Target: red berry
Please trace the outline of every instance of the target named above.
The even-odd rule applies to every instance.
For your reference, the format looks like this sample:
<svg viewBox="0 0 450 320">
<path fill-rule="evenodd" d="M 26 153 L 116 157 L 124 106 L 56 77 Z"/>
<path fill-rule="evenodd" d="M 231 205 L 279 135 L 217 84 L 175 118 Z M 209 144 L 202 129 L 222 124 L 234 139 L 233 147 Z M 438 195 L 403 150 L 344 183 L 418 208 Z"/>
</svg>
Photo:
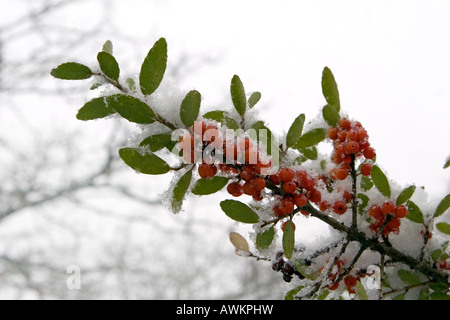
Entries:
<svg viewBox="0 0 450 320">
<path fill-rule="evenodd" d="M 244 181 L 248 181 L 252 180 L 255 176 L 255 174 L 254 169 L 252 165 L 247 165 L 241 168 L 240 176 Z"/>
<path fill-rule="evenodd" d="M 347 138 L 347 131 L 344 131 L 342 130 L 338 132 L 338 140 L 342 142 L 344 142 Z"/>
<path fill-rule="evenodd" d="M 406 206 L 404 205 L 400 205 L 396 206 L 394 211 L 395 213 L 395 217 L 398 218 L 403 218 L 407 216 L 408 215 L 408 211 Z"/>
<path fill-rule="evenodd" d="M 363 154 L 366 159 L 372 159 L 374 158 L 376 154 L 374 149 L 372 147 L 368 147 L 364 150 Z"/>
<path fill-rule="evenodd" d="M 321 200 L 321 195 L 320 191 L 314 189 L 309 192 L 309 200 L 315 203 L 319 203 Z"/>
<path fill-rule="evenodd" d="M 281 181 L 280 180 L 278 173 L 274 174 L 269 176 L 269 180 L 272 184 L 277 185 L 279 185 Z"/>
<path fill-rule="evenodd" d="M 217 172 L 217 168 L 216 166 L 212 164 L 203 163 L 201 164 L 200 164 L 198 168 L 198 172 L 201 178 L 206 179 L 213 177 Z"/>
<path fill-rule="evenodd" d="M 283 183 L 283 189 L 285 193 L 289 193 L 292 194 L 297 190 L 297 186 L 295 182 L 290 181 L 288 182 Z"/>
<path fill-rule="evenodd" d="M 294 209 L 294 204 L 292 199 L 290 198 L 286 197 L 282 200 L 281 205 L 281 207 L 280 208 L 282 213 L 285 215 L 292 213 L 292 212 Z"/>
<path fill-rule="evenodd" d="M 350 129 L 351 123 L 351 121 L 349 119 L 345 118 L 341 118 L 339 122 L 339 126 L 343 129 Z"/>
<path fill-rule="evenodd" d="M 294 197 L 295 206 L 296 204 L 298 207 L 302 207 L 306 205 L 308 201 L 307 197 L 303 194 L 295 194 Z"/>
<path fill-rule="evenodd" d="M 252 196 L 255 192 L 255 190 L 254 189 L 251 181 L 246 181 L 243 186 L 243 191 L 246 195 L 250 195 Z"/>
<path fill-rule="evenodd" d="M 346 203 L 350 203 L 353 199 L 353 197 L 352 193 L 351 193 L 347 191 L 345 191 L 343 195 L 343 197 Z"/>
<path fill-rule="evenodd" d="M 398 234 L 399 230 L 399 229 L 401 222 L 399 218 L 394 218 L 394 219 L 388 222 L 386 226 L 386 230 L 389 232 L 394 232 L 392 233 Z"/>
<path fill-rule="evenodd" d="M 365 129 L 361 128 L 357 130 L 357 141 L 360 142 L 364 141 L 367 137 L 368 135 Z"/>
<path fill-rule="evenodd" d="M 333 127 L 328 130 L 328 137 L 332 140 L 336 140 L 338 137 L 338 128 L 334 127 Z"/>
<path fill-rule="evenodd" d="M 347 134 L 347 140 L 350 141 L 357 141 L 357 131 L 354 129 L 350 130 L 349 130 Z"/>
<path fill-rule="evenodd" d="M 377 205 L 372 205 L 369 209 L 369 216 L 370 216 L 375 219 L 380 221 L 380 220 L 384 219 L 384 217 L 381 208 Z"/>
<path fill-rule="evenodd" d="M 259 192 L 263 190 L 266 186 L 266 182 L 264 178 L 259 177 L 252 180 L 252 186 L 255 191 L 255 192 Z"/>
<path fill-rule="evenodd" d="M 292 169 L 286 168 L 281 168 L 278 174 L 280 179 L 280 181 L 284 182 L 288 182 L 292 180 L 293 180 L 294 176 L 294 172 Z"/>
<path fill-rule="evenodd" d="M 382 204 L 381 209 L 383 213 L 383 214 L 387 215 L 393 213 L 395 208 L 395 206 L 393 202 L 387 201 Z"/>
<path fill-rule="evenodd" d="M 231 182 L 227 187 L 227 191 L 233 196 L 238 197 L 243 194 L 242 186 L 240 186 L 240 184 L 236 182 Z"/>
<path fill-rule="evenodd" d="M 345 202 L 341 201 L 336 201 L 333 206 L 333 210 L 336 214 L 340 215 L 344 214 L 347 210 L 347 207 Z"/>
<path fill-rule="evenodd" d="M 346 150 L 349 154 L 353 154 L 358 152 L 359 150 L 359 144 L 355 141 L 347 141 L 345 145 Z"/>
<path fill-rule="evenodd" d="M 335 176 L 337 180 L 343 180 L 347 178 L 348 174 L 348 170 L 347 170 L 343 168 L 338 168 L 336 171 Z"/>
<path fill-rule="evenodd" d="M 319 205 L 319 210 L 323 212 L 327 211 L 331 206 L 328 202 L 324 201 L 321 201 Z"/>
<path fill-rule="evenodd" d="M 364 163 L 361 167 L 361 174 L 364 176 L 369 176 L 371 175 L 371 171 L 372 165 L 369 163 Z"/>
<path fill-rule="evenodd" d="M 344 277 L 344 282 L 348 289 L 349 293 L 355 293 L 355 291 L 354 287 L 356 286 L 357 282 L 357 278 L 353 277 L 355 276 L 348 275 Z"/>
</svg>

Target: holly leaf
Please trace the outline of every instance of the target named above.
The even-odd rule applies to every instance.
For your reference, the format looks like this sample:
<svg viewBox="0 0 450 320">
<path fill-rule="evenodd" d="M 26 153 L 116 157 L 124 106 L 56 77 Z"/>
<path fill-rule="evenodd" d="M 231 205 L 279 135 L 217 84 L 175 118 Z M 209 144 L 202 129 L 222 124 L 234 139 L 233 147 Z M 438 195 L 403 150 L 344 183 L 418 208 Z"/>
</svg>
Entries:
<svg viewBox="0 0 450 320">
<path fill-rule="evenodd" d="M 263 250 L 269 247 L 274 239 L 275 231 L 273 227 L 270 227 L 270 228 L 261 232 L 257 233 L 256 242 L 256 246 L 259 250 Z"/>
<path fill-rule="evenodd" d="M 139 145 L 141 147 L 148 147 L 151 152 L 155 152 L 164 148 L 165 146 L 168 150 L 172 151 L 175 146 L 177 142 L 176 141 L 172 141 L 172 137 L 171 134 L 155 134 L 144 139 Z"/>
<path fill-rule="evenodd" d="M 250 96 L 248 100 L 248 102 L 249 108 L 253 108 L 256 103 L 258 103 L 261 98 L 261 93 L 259 92 L 253 92 Z"/>
<path fill-rule="evenodd" d="M 192 176 L 192 171 L 193 167 L 190 169 L 180 177 L 175 186 L 172 193 L 171 207 L 173 213 L 178 213 L 181 209 L 183 200 L 189 188 L 191 182 Z"/>
<path fill-rule="evenodd" d="M 331 126 L 333 127 L 337 126 L 340 120 L 340 116 L 334 105 L 333 105 L 328 104 L 323 107 L 322 112 L 324 120 Z"/>
<path fill-rule="evenodd" d="M 406 202 L 408 209 L 408 215 L 405 217 L 407 218 L 411 221 L 418 223 L 422 223 L 424 222 L 424 218 L 421 210 L 413 201 L 409 200 Z"/>
<path fill-rule="evenodd" d="M 340 101 L 338 88 L 333 74 L 329 68 L 325 67 L 323 71 L 322 78 L 322 91 L 325 98 L 328 104 L 333 105 L 338 113 L 340 110 Z"/>
<path fill-rule="evenodd" d="M 443 222 L 441 222 L 436 224 L 436 228 L 440 231 L 448 235 L 450 235 L 450 224 Z"/>
<path fill-rule="evenodd" d="M 180 116 L 183 123 L 186 127 L 192 126 L 197 118 L 199 113 L 201 100 L 201 96 L 199 92 L 195 90 L 191 90 L 186 96 L 183 100 L 180 109 Z"/>
<path fill-rule="evenodd" d="M 119 66 L 116 60 L 110 53 L 102 51 L 98 53 L 97 58 L 100 68 L 105 75 L 111 79 L 116 80 L 116 82 L 119 78 L 120 72 Z"/>
<path fill-rule="evenodd" d="M 96 119 L 103 118 L 109 115 L 116 113 L 114 109 L 108 106 L 106 102 L 104 97 L 98 97 L 100 98 L 95 98 L 86 103 L 78 112 L 76 116 L 77 119 L 85 121 L 90 120 Z"/>
<path fill-rule="evenodd" d="M 383 172 L 377 165 L 373 165 L 371 170 L 371 174 L 372 180 L 375 186 L 381 194 L 388 198 L 392 197 L 391 196 L 391 191 L 388 179 L 387 178 Z"/>
<path fill-rule="evenodd" d="M 210 179 L 199 179 L 195 184 L 192 190 L 192 193 L 196 195 L 207 195 L 215 193 L 219 191 L 228 183 L 229 179 L 229 178 L 217 176 L 215 176 Z"/>
<path fill-rule="evenodd" d="M 438 217 L 442 215 L 446 210 L 450 208 L 450 194 L 449 194 L 443 198 L 438 205 L 435 212 L 434 217 Z"/>
<path fill-rule="evenodd" d="M 123 117 L 131 122 L 142 124 L 147 124 L 152 123 L 156 120 L 156 116 L 152 109 L 145 103 L 138 99 L 130 95 L 118 94 L 107 96 L 106 100 L 109 107 L 111 107 L 119 113 Z"/>
<path fill-rule="evenodd" d="M 313 146 L 317 144 L 325 139 L 326 133 L 325 129 L 321 128 L 315 128 L 305 133 L 300 137 L 298 141 L 294 146 L 295 149 L 300 149 L 309 147 Z"/>
<path fill-rule="evenodd" d="M 167 63 L 167 44 L 165 38 L 160 38 L 154 45 L 150 50 L 147 55 L 142 64 L 139 77 L 139 81 L 141 92 L 145 95 L 149 95 L 153 93 L 159 86 L 163 78 L 166 69 Z"/>
<path fill-rule="evenodd" d="M 213 110 L 203 114 L 203 118 L 210 119 L 218 122 L 222 125 L 230 129 L 239 129 L 239 125 L 238 124 L 233 118 L 229 117 L 228 113 L 225 111 L 217 110 Z"/>
<path fill-rule="evenodd" d="M 291 259 L 294 248 L 295 242 L 295 233 L 293 221 L 289 220 L 285 223 L 284 229 L 282 243 L 284 253 L 286 257 L 286 258 Z"/>
<path fill-rule="evenodd" d="M 401 269 L 402 270 L 398 270 L 397 274 L 401 280 L 405 283 L 409 285 L 415 285 L 420 283 L 420 277 L 416 274 L 410 271 Z"/>
<path fill-rule="evenodd" d="M 102 51 L 105 52 L 110 53 L 108 54 L 113 55 L 113 45 L 111 41 L 109 40 L 105 41 L 105 42 L 102 47 Z"/>
<path fill-rule="evenodd" d="M 404 203 L 411 198 L 413 194 L 415 191 L 416 187 L 415 185 L 411 185 L 403 190 L 402 191 L 397 198 L 396 203 L 396 205 L 399 205 Z"/>
<path fill-rule="evenodd" d="M 234 75 L 231 81 L 230 90 L 231 95 L 233 104 L 237 112 L 242 116 L 245 114 L 246 110 L 247 101 L 244 87 L 242 82 L 238 76 Z"/>
<path fill-rule="evenodd" d="M 227 216 L 236 221 L 244 223 L 255 223 L 259 221 L 259 216 L 249 207 L 245 204 L 241 202 L 234 200 L 225 200 L 220 203 L 221 208 Z"/>
<path fill-rule="evenodd" d="M 82 64 L 73 62 L 68 62 L 62 64 L 55 68 L 51 70 L 50 74 L 54 77 L 59 79 L 68 80 L 81 80 L 90 78 L 93 74 L 90 68 Z"/>
<path fill-rule="evenodd" d="M 356 286 L 356 292 L 360 300 L 368 300 L 368 296 L 366 291 L 364 287 L 360 281 L 357 281 Z"/>
<path fill-rule="evenodd" d="M 290 127 L 286 136 L 286 146 L 289 148 L 295 145 L 299 140 L 301 136 L 305 120 L 305 116 L 304 114 L 300 114 L 294 121 Z"/>
<path fill-rule="evenodd" d="M 124 162 L 133 169 L 141 173 L 155 175 L 167 173 L 171 168 L 165 161 L 154 154 L 148 153 L 142 153 L 136 148 L 123 148 L 119 150 L 119 155 Z"/>
</svg>

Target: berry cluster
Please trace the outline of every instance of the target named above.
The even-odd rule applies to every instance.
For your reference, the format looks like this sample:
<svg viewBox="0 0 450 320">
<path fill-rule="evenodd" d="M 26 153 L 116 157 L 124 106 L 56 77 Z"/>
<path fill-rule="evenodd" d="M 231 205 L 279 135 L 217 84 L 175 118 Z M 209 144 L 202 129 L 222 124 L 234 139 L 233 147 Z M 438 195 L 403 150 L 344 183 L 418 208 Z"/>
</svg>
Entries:
<svg viewBox="0 0 450 320">
<path fill-rule="evenodd" d="M 277 272 L 281 272 L 283 274 L 283 278 L 286 282 L 290 282 L 292 279 L 294 274 L 300 278 L 301 279 L 305 278 L 304 277 L 301 273 L 296 270 L 295 269 L 289 262 L 284 259 L 283 258 L 283 252 L 278 252 L 276 256 L 276 260 L 272 265 L 272 269 Z"/>
<path fill-rule="evenodd" d="M 370 207 L 368 212 L 373 221 L 370 227 L 371 230 L 377 233 L 381 231 L 384 236 L 386 236 L 391 232 L 398 234 L 401 223 L 401 219 L 408 215 L 408 208 L 404 205 L 395 205 L 392 201 L 387 201 L 380 205 L 375 204 Z M 382 228 L 382 230 L 379 229 Z"/>
<path fill-rule="evenodd" d="M 345 267 L 346 261 L 341 259 L 336 262 L 337 267 L 337 271 L 329 274 L 328 279 L 333 283 L 327 289 L 334 290 L 338 289 L 341 282 L 337 281 L 340 275 L 345 274 L 346 270 Z M 371 275 L 364 272 L 354 275 L 348 274 L 343 277 L 344 283 L 349 293 L 352 294 L 356 293 L 355 289 L 357 282 L 366 276 Z"/>
<path fill-rule="evenodd" d="M 347 178 L 350 170 L 350 164 L 352 160 L 352 154 L 355 158 L 364 156 L 363 157 L 368 160 L 372 160 L 376 154 L 374 149 L 369 144 L 367 131 L 362 126 L 360 122 L 351 121 L 346 118 L 341 118 L 337 127 L 333 127 L 328 130 L 328 137 L 333 141 L 334 151 L 332 155 L 332 162 L 338 166 L 330 171 L 330 178 L 334 180 L 343 180 Z M 366 176 L 370 175 L 371 165 L 370 163 L 364 163 L 361 168 L 361 173 Z"/>
</svg>

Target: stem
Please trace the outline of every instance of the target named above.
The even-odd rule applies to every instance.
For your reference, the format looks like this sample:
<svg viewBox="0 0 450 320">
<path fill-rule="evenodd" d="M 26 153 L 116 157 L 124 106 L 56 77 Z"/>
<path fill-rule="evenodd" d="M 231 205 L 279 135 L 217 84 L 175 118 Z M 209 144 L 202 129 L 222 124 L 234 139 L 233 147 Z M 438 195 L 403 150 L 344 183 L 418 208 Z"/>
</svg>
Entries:
<svg viewBox="0 0 450 320">
<path fill-rule="evenodd" d="M 357 178 L 355 166 L 355 154 L 351 154 L 350 156 L 351 156 L 350 170 L 352 181 L 352 229 L 356 230 L 357 228 L 357 185 L 356 187 Z"/>
</svg>

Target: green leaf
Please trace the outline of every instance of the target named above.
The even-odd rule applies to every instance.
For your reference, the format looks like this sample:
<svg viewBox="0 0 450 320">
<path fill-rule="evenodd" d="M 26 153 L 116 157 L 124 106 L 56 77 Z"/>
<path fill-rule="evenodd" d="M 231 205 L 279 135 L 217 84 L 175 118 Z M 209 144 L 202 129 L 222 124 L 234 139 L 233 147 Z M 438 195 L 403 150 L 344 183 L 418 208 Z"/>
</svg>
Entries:
<svg viewBox="0 0 450 320">
<path fill-rule="evenodd" d="M 450 208 L 450 194 L 449 194 L 443 198 L 438 205 L 435 212 L 434 217 L 438 217 L 442 215 L 446 210 Z"/>
<path fill-rule="evenodd" d="M 263 121 L 257 121 L 252 125 L 251 129 L 254 129 L 256 132 L 256 137 L 257 141 L 262 143 L 263 149 L 267 154 L 271 154 L 274 141 L 272 133 L 268 127 L 266 127 Z"/>
<path fill-rule="evenodd" d="M 201 100 L 201 96 L 199 92 L 195 90 L 191 90 L 186 96 L 183 100 L 181 104 L 180 111 L 180 116 L 183 123 L 186 127 L 192 126 L 197 118 L 199 113 Z"/>
<path fill-rule="evenodd" d="M 357 281 L 356 286 L 356 292 L 360 300 L 368 300 L 367 292 L 366 291 L 364 287 L 360 281 Z"/>
<path fill-rule="evenodd" d="M 167 173 L 171 169 L 165 161 L 154 154 L 144 153 L 143 154 L 136 148 L 123 148 L 119 150 L 119 154 L 122 160 L 129 166 L 133 169 L 141 173 L 155 175 Z"/>
<path fill-rule="evenodd" d="M 231 81 L 230 90 L 231 95 L 233 104 L 237 112 L 242 116 L 245 114 L 246 110 L 246 105 L 247 103 L 245 91 L 242 81 L 240 79 L 237 75 L 234 75 Z"/>
<path fill-rule="evenodd" d="M 398 270 L 397 274 L 401 280 L 405 283 L 409 285 L 415 285 L 420 283 L 420 277 L 416 274 L 410 271 L 406 270 Z"/>
<path fill-rule="evenodd" d="M 176 141 L 172 141 L 172 137 L 171 134 L 156 134 L 146 138 L 141 142 L 139 146 L 144 147 L 148 147 L 151 152 L 155 152 L 164 148 L 165 146 L 168 150 L 172 151 L 177 142 Z"/>
<path fill-rule="evenodd" d="M 392 197 L 391 196 L 391 191 L 388 179 L 382 171 L 377 165 L 373 165 L 371 170 L 371 174 L 372 180 L 375 186 L 381 194 L 388 198 Z"/>
<path fill-rule="evenodd" d="M 100 68 L 105 75 L 111 79 L 116 80 L 116 82 L 119 78 L 120 72 L 119 66 L 116 60 L 110 53 L 102 51 L 98 53 L 97 58 Z"/>
<path fill-rule="evenodd" d="M 294 148 L 299 149 L 305 148 L 313 146 L 317 144 L 325 139 L 326 133 L 325 129 L 321 128 L 316 128 L 303 134 L 298 141 L 294 146 Z"/>
<path fill-rule="evenodd" d="M 136 92 L 136 84 L 134 80 L 135 79 L 129 78 L 127 78 L 126 81 L 126 83 L 128 87 L 132 92 Z"/>
<path fill-rule="evenodd" d="M 139 77 L 139 81 L 141 92 L 145 95 L 149 95 L 153 93 L 159 86 L 163 78 L 166 69 L 167 61 L 167 44 L 165 38 L 160 38 L 154 45 L 150 50 L 147 55 L 142 64 Z"/>
<path fill-rule="evenodd" d="M 402 294 L 396 296 L 391 300 L 405 300 L 405 293 L 402 293 Z"/>
<path fill-rule="evenodd" d="M 297 287 L 293 289 L 292 289 L 286 293 L 284 299 L 287 300 L 294 300 L 294 296 L 304 288 L 304 286 L 299 286 Z"/>
<path fill-rule="evenodd" d="M 108 54 L 113 55 L 113 45 L 111 41 L 109 40 L 107 40 L 104 44 L 102 48 L 102 51 L 105 52 L 110 53 Z"/>
<path fill-rule="evenodd" d="M 450 224 L 443 222 L 439 222 L 441 223 L 437 223 L 436 226 L 438 230 L 448 235 L 450 235 Z"/>
<path fill-rule="evenodd" d="M 431 293 L 431 299 L 434 300 L 450 300 L 450 295 L 449 295 L 445 292 L 435 292 Z"/>
<path fill-rule="evenodd" d="M 298 150 L 308 159 L 313 160 L 317 160 L 318 156 L 317 148 L 313 146 L 314 147 L 307 148 L 303 148 Z"/>
<path fill-rule="evenodd" d="M 396 203 L 396 205 L 399 205 L 404 203 L 411 198 L 413 194 L 415 191 L 416 187 L 415 185 L 411 185 L 403 190 L 402 191 L 397 198 Z"/>
<path fill-rule="evenodd" d="M 340 101 L 338 88 L 334 76 L 331 71 L 328 67 L 325 67 L 323 71 L 322 78 L 322 91 L 325 98 L 328 104 L 333 105 L 338 113 L 340 110 Z"/>
<path fill-rule="evenodd" d="M 408 215 L 405 217 L 407 218 L 411 221 L 418 223 L 422 223 L 424 222 L 424 218 L 421 210 L 413 201 L 409 200 L 406 202 L 408 209 Z"/>
<path fill-rule="evenodd" d="M 54 77 L 59 79 L 68 80 L 81 80 L 90 78 L 93 74 L 90 68 L 82 64 L 77 63 L 73 62 L 68 62 L 60 65 L 56 68 L 52 69 L 50 74 Z"/>
<path fill-rule="evenodd" d="M 325 300 L 328 295 L 329 295 L 330 291 L 328 289 L 324 288 L 317 297 L 318 300 Z"/>
<path fill-rule="evenodd" d="M 171 204 L 172 212 L 177 213 L 181 210 L 183 200 L 188 189 L 190 185 L 192 177 L 192 172 L 193 166 L 192 168 L 182 175 L 176 184 L 173 190 Z"/>
<path fill-rule="evenodd" d="M 256 242 L 256 247 L 260 250 L 262 250 L 268 248 L 271 244 L 274 238 L 275 232 L 274 228 L 272 227 L 270 227 L 270 228 L 261 232 L 257 233 Z"/>
<path fill-rule="evenodd" d="M 241 202 L 234 200 L 225 200 L 220 203 L 221 208 L 227 216 L 236 221 L 244 223 L 255 223 L 259 221 L 259 216 L 249 207 L 245 204 Z"/>
<path fill-rule="evenodd" d="M 282 243 L 284 254 L 286 258 L 290 259 L 294 250 L 295 240 L 295 234 L 294 225 L 292 221 L 288 220 L 285 225 L 283 235 Z"/>
<path fill-rule="evenodd" d="M 123 117 L 131 122 L 142 124 L 146 124 L 153 123 L 156 119 L 155 113 L 153 111 L 147 104 L 136 98 L 132 96 L 128 95 L 119 94 L 115 94 L 107 97 L 106 99 L 108 106 L 114 109 Z"/>
<path fill-rule="evenodd" d="M 373 183 L 372 179 L 366 176 L 362 176 L 361 179 L 360 185 L 362 190 L 364 191 L 368 191 L 369 190 L 373 187 L 374 183 Z"/>
<path fill-rule="evenodd" d="M 104 97 L 98 97 L 100 98 L 95 98 L 86 103 L 78 112 L 76 116 L 78 120 L 83 120 L 83 121 L 96 119 L 103 118 L 116 112 L 115 110 L 107 105 Z"/>
<path fill-rule="evenodd" d="M 210 179 L 199 179 L 195 184 L 192 190 L 192 193 L 196 195 L 207 195 L 215 193 L 222 189 L 228 182 L 229 178 L 217 176 L 215 176 Z"/>
<path fill-rule="evenodd" d="M 340 120 L 340 116 L 334 105 L 332 105 L 328 104 L 324 106 L 322 112 L 324 120 L 331 126 L 333 127 L 337 126 Z"/>
<path fill-rule="evenodd" d="M 233 118 L 229 117 L 228 113 L 225 111 L 218 110 L 214 110 L 203 114 L 203 118 L 210 119 L 218 122 L 222 125 L 225 126 L 230 129 L 239 129 L 239 125 L 238 124 Z"/>
<path fill-rule="evenodd" d="M 297 143 L 301 136 L 305 120 L 305 116 L 304 114 L 300 114 L 294 121 L 290 127 L 287 134 L 286 139 L 286 146 L 289 148 L 293 146 Z"/>
<path fill-rule="evenodd" d="M 250 96 L 248 100 L 248 102 L 249 108 L 253 108 L 256 103 L 258 103 L 261 98 L 261 93 L 259 92 L 253 92 Z"/>
<path fill-rule="evenodd" d="M 443 250 L 441 249 L 437 249 L 432 252 L 431 257 L 434 262 L 438 261 L 442 254 L 443 254 Z"/>
<path fill-rule="evenodd" d="M 450 157 L 445 163 L 443 168 L 445 169 L 449 167 L 450 167 Z"/>
<path fill-rule="evenodd" d="M 362 215 L 364 210 L 367 206 L 370 200 L 368 196 L 362 193 L 358 193 L 360 194 L 357 194 L 357 198 L 361 200 L 357 202 L 359 203 L 358 207 L 358 212 L 361 216 Z"/>
<path fill-rule="evenodd" d="M 439 292 L 443 291 L 447 291 L 449 287 L 449 284 L 444 282 L 435 282 L 430 284 L 431 289 L 433 289 L 435 291 Z"/>
</svg>

